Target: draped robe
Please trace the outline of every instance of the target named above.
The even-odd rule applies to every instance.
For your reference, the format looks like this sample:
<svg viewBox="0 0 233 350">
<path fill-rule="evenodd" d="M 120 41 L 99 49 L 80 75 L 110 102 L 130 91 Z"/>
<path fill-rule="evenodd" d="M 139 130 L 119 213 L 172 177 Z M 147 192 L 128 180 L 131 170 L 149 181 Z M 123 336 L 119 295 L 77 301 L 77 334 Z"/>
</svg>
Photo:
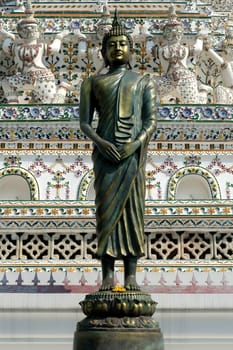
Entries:
<svg viewBox="0 0 233 350">
<path fill-rule="evenodd" d="M 145 163 L 147 146 L 156 124 L 155 118 L 156 112 L 155 102 L 156 100 L 154 84 L 148 76 L 143 77 L 133 71 L 117 70 L 115 72 L 92 78 L 88 78 L 83 84 L 81 91 L 81 97 L 80 118 L 84 121 L 86 117 L 90 125 L 91 121 L 90 116 L 96 108 L 98 115 L 98 125 L 96 131 L 101 138 L 109 141 L 119 147 L 136 139 L 140 141 L 140 147 L 135 153 L 116 164 L 106 159 L 94 145 L 93 157 L 95 181 L 94 185 L 96 194 L 95 202 L 96 206 L 96 215 L 98 242 L 98 257 L 109 255 L 118 259 L 130 256 L 141 257 L 144 253 L 144 217 L 145 183 Z M 86 93 L 85 97 L 82 103 L 82 95 Z"/>
</svg>

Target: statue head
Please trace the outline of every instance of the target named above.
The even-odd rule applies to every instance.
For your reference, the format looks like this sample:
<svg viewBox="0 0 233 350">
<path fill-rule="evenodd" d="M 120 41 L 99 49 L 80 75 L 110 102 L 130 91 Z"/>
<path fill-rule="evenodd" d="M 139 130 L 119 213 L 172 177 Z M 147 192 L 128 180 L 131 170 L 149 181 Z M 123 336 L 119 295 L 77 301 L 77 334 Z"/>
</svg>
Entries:
<svg viewBox="0 0 233 350">
<path fill-rule="evenodd" d="M 233 45 L 233 26 L 228 25 L 226 28 L 226 31 L 225 38 L 222 43 L 222 48 L 225 53 L 226 54 L 231 56 L 232 59 Z"/>
<path fill-rule="evenodd" d="M 166 40 L 170 42 L 179 42 L 183 35 L 184 29 L 182 22 L 178 21 L 174 5 L 172 4 L 169 8 L 169 19 L 165 24 L 163 28 L 163 36 Z"/>
<path fill-rule="evenodd" d="M 39 24 L 38 20 L 34 18 L 34 13 L 32 9 L 31 3 L 28 0 L 27 5 L 25 11 L 26 17 L 21 20 L 17 23 L 17 31 L 20 37 L 20 38 L 27 39 L 36 39 L 39 37 L 40 33 L 39 28 Z"/>
<path fill-rule="evenodd" d="M 118 60 L 120 64 L 121 63 L 126 63 L 130 66 L 129 60 L 130 56 L 133 51 L 133 42 L 132 38 L 127 32 L 121 23 L 118 16 L 117 10 L 116 9 L 111 29 L 106 33 L 105 34 L 102 41 L 102 48 L 101 52 L 105 62 L 105 67 L 109 66 L 112 62 L 111 53 L 113 50 L 113 46 L 116 45 L 121 45 L 120 51 L 121 50 L 124 56 L 123 61 L 127 60 L 127 62 L 121 62 L 120 56 L 119 54 L 119 58 L 115 57 L 117 63 Z"/>
<path fill-rule="evenodd" d="M 111 30 L 112 26 L 112 22 L 110 18 L 110 12 L 107 6 L 108 5 L 104 5 L 102 15 L 100 20 L 97 24 L 96 26 L 96 30 L 97 38 L 102 40 L 103 36 Z"/>
</svg>

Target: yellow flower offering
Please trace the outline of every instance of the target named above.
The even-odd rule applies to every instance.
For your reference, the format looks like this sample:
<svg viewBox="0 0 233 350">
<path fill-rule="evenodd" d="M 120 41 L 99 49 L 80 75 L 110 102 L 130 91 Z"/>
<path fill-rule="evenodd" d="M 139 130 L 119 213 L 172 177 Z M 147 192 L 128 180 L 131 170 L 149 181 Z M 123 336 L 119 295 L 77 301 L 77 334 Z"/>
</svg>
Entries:
<svg viewBox="0 0 233 350">
<path fill-rule="evenodd" d="M 122 286 L 118 284 L 118 285 L 115 286 L 112 290 L 112 292 L 126 292 L 126 289 Z"/>
</svg>

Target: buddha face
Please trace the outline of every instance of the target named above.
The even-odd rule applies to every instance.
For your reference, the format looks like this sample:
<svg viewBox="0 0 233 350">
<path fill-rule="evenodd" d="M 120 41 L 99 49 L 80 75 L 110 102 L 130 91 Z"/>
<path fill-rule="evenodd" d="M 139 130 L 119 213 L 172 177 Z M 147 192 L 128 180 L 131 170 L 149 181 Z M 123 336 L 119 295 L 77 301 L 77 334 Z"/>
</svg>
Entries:
<svg viewBox="0 0 233 350">
<path fill-rule="evenodd" d="M 106 59 L 110 66 L 117 65 L 123 65 L 128 63 L 129 62 L 130 54 L 130 45 L 128 40 L 126 36 L 124 35 L 121 35 L 117 36 L 110 36 L 108 40 L 107 39 L 106 54 Z"/>
</svg>

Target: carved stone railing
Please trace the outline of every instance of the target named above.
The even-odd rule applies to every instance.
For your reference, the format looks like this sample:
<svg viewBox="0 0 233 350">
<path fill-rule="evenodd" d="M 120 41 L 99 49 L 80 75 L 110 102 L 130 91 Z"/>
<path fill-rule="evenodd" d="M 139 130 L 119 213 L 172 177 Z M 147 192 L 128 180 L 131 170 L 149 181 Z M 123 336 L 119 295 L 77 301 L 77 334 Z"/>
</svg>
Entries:
<svg viewBox="0 0 233 350">
<path fill-rule="evenodd" d="M 35 261 L 49 265 L 60 264 L 72 265 L 74 260 L 84 265 L 95 258 L 97 243 L 95 228 L 95 207 L 93 202 L 61 201 L 25 201 L 21 202 L 3 201 L 0 204 L 0 236 L 1 248 L 0 255 L 1 261 L 7 262 L 14 265 L 14 261 L 25 266 Z M 169 202 L 161 201 L 146 202 L 145 211 L 145 227 L 146 251 L 144 259 L 148 263 L 157 265 L 157 263 L 182 260 L 187 262 L 191 260 L 209 261 L 221 263 L 223 260 L 231 262 L 233 257 L 233 201 L 173 201 Z"/>
</svg>

